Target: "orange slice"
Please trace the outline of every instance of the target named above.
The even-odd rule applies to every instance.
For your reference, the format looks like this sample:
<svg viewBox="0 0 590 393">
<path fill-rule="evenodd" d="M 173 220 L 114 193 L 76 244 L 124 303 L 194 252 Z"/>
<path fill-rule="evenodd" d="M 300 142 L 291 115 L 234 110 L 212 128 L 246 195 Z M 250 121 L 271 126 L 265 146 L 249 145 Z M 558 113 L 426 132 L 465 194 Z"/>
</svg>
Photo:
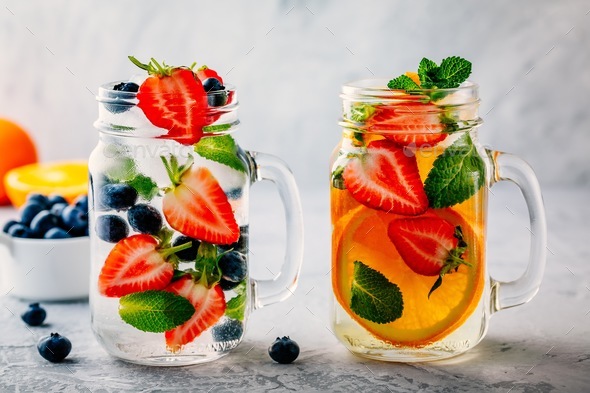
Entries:
<svg viewBox="0 0 590 393">
<path fill-rule="evenodd" d="M 88 167 L 86 162 L 62 162 L 35 164 L 26 165 L 12 170 L 7 173 L 4 179 L 4 183 L 9 199 L 15 207 L 21 206 L 26 200 L 27 195 L 31 193 L 38 193 L 46 195 L 55 194 L 61 195 L 71 203 L 77 196 L 88 193 Z"/>
<path fill-rule="evenodd" d="M 437 277 L 419 275 L 411 270 L 402 259 L 387 235 L 388 223 L 397 216 L 359 206 L 342 217 L 335 225 L 333 231 L 333 244 L 335 248 L 333 254 L 332 276 L 334 292 L 338 301 L 354 320 L 376 337 L 393 345 L 416 346 L 423 346 L 443 338 L 462 324 L 472 313 L 478 305 L 484 286 L 481 239 L 458 213 L 450 209 L 432 210 L 425 214 L 434 214 L 456 225 L 460 225 L 469 246 L 466 256 L 472 267 L 462 266 L 455 272 L 445 275 L 441 286 L 428 299 L 428 293 Z M 353 263 L 358 260 L 385 275 L 389 281 L 398 285 L 402 293 L 404 306 L 402 317 L 390 323 L 380 324 L 361 318 L 350 309 Z"/>
</svg>

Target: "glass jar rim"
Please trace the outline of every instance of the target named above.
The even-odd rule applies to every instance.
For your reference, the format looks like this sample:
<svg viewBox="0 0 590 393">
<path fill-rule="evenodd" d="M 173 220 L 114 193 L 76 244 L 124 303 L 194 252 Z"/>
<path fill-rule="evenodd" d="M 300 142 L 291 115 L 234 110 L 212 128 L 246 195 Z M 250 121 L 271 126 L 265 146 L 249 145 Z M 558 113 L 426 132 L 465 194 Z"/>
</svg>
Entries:
<svg viewBox="0 0 590 393">
<path fill-rule="evenodd" d="M 340 97 L 344 99 L 362 101 L 375 99 L 376 100 L 407 100 L 411 97 L 412 101 L 429 95 L 434 92 L 443 93 L 446 95 L 457 93 L 461 93 L 467 96 L 471 96 L 474 101 L 479 101 L 478 93 L 479 85 L 473 82 L 469 81 L 464 82 L 459 86 L 455 88 L 429 89 L 422 89 L 404 90 L 390 89 L 387 85 L 390 79 L 380 78 L 374 78 L 370 79 L 363 79 L 353 81 L 343 84 Z"/>
</svg>

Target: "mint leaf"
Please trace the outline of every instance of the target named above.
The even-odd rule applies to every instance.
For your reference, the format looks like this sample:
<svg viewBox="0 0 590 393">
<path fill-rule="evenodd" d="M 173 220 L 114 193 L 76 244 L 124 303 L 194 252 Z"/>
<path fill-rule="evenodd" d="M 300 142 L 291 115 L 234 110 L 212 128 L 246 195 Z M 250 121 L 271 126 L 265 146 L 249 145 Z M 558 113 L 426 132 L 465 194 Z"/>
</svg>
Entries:
<svg viewBox="0 0 590 393">
<path fill-rule="evenodd" d="M 148 290 L 127 295 L 120 298 L 120 302 L 119 313 L 123 321 L 142 331 L 158 333 L 168 331 L 182 324 L 190 319 L 195 312 L 195 308 L 188 300 L 183 297 L 170 292 L 154 290 Z"/>
<path fill-rule="evenodd" d="M 436 72 L 438 68 L 437 64 L 433 61 L 426 58 L 423 58 L 420 63 L 418 69 L 418 74 L 421 83 L 421 87 L 427 89 L 432 87 L 433 83 L 433 79 L 432 79 Z"/>
<path fill-rule="evenodd" d="M 436 85 L 437 88 L 455 88 L 457 87 L 468 78 L 471 73 L 472 63 L 458 56 L 452 56 L 442 60 L 441 64 L 436 71 L 436 76 L 437 80 Z"/>
<path fill-rule="evenodd" d="M 382 324 L 391 322 L 401 317 L 403 310 L 403 298 L 398 286 L 390 281 L 382 274 L 359 261 L 354 261 L 354 273 L 351 290 L 352 295 L 350 307 L 354 313 L 361 317 L 370 321 Z"/>
<path fill-rule="evenodd" d="M 449 207 L 467 200 L 479 190 L 485 182 L 485 165 L 482 159 L 479 155 L 468 133 L 465 133 L 450 146 L 435 160 L 426 180 L 424 186 L 431 207 L 436 208 L 442 208 Z"/>
<path fill-rule="evenodd" d="M 361 103 L 353 103 L 353 105 L 351 106 L 349 119 L 354 122 L 359 123 L 363 123 L 373 115 L 375 111 L 375 107 L 372 105 Z"/>
<path fill-rule="evenodd" d="M 135 189 L 141 197 L 149 201 L 158 193 L 159 189 L 157 185 L 153 179 L 142 174 L 137 174 L 133 179 L 124 182 Z"/>
<path fill-rule="evenodd" d="M 398 77 L 389 81 L 387 86 L 391 89 L 408 90 L 413 90 L 420 89 L 420 85 L 419 87 L 411 78 L 406 75 L 402 75 Z"/>
<path fill-rule="evenodd" d="M 227 302 L 226 307 L 225 315 L 230 318 L 236 319 L 243 322 L 246 305 L 247 296 L 246 295 L 246 280 L 244 280 L 233 290 L 238 294 Z"/>
<path fill-rule="evenodd" d="M 138 173 L 135 161 L 130 157 L 124 156 L 125 152 L 120 148 L 113 145 L 108 145 L 104 150 L 104 154 L 107 159 L 107 167 L 104 172 L 111 182 L 125 182 L 134 178 Z"/>
<path fill-rule="evenodd" d="M 207 159 L 221 163 L 241 172 L 246 172 L 246 168 L 244 162 L 237 156 L 237 146 L 231 135 L 221 135 L 223 136 L 206 137 L 202 138 L 194 147 L 195 152 L 201 156 Z"/>
<path fill-rule="evenodd" d="M 209 132 L 213 133 L 217 132 L 221 132 L 229 130 L 231 128 L 231 124 L 221 124 L 217 125 L 214 125 L 204 126 L 203 129 L 204 132 Z"/>
</svg>

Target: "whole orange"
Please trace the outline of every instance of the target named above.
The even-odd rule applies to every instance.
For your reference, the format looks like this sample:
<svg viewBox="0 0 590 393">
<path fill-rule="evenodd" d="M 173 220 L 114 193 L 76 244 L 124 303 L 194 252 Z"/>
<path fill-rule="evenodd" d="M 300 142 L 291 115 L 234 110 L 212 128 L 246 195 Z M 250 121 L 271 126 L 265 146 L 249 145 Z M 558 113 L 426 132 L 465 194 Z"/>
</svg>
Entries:
<svg viewBox="0 0 590 393">
<path fill-rule="evenodd" d="M 10 170 L 27 164 L 36 163 L 38 159 L 37 152 L 35 145 L 29 134 L 20 126 L 9 120 L 0 118 L 0 205 L 4 205 L 10 203 L 5 190 L 3 179 L 6 173 Z"/>
</svg>

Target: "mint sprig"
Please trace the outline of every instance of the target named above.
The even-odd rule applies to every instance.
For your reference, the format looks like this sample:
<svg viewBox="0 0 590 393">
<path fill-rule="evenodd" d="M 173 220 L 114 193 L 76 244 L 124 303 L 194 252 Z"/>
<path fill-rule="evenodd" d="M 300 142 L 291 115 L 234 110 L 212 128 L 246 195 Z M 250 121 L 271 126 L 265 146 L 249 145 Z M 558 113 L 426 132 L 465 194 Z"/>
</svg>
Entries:
<svg viewBox="0 0 590 393">
<path fill-rule="evenodd" d="M 194 147 L 195 152 L 202 157 L 225 165 L 238 171 L 245 173 L 246 169 L 245 163 L 241 160 L 237 154 L 238 148 L 233 138 L 229 135 L 221 135 L 223 136 L 206 137 L 202 138 Z"/>
<path fill-rule="evenodd" d="M 181 325 L 190 319 L 195 312 L 195 308 L 188 300 L 181 296 L 169 292 L 158 290 L 147 290 L 149 291 L 137 292 L 121 297 L 119 311 L 122 320 L 141 331 L 159 333 L 167 331 Z"/>
<path fill-rule="evenodd" d="M 244 280 L 233 290 L 238 294 L 229 300 L 226 305 L 226 309 L 225 314 L 227 317 L 235 319 L 239 321 L 243 321 L 245 312 L 247 296 L 246 295 L 246 280 Z"/>
<path fill-rule="evenodd" d="M 449 207 L 462 202 L 468 199 L 476 193 L 485 183 L 485 165 L 482 159 L 479 155 L 468 133 L 465 133 L 459 138 L 440 155 L 436 158 L 424 184 L 424 188 L 428 198 L 431 207 L 436 208 L 442 208 Z"/>
<path fill-rule="evenodd" d="M 360 261 L 355 261 L 353 279 L 351 289 L 352 294 L 350 307 L 352 311 L 360 317 L 379 324 L 389 323 L 401 317 L 403 310 L 403 301 L 402 294 L 397 285 L 391 282 L 381 273 L 371 268 Z"/>
<path fill-rule="evenodd" d="M 400 76 L 391 80 L 388 84 L 389 89 L 397 89 L 409 91 L 420 89 L 441 89 L 456 88 L 470 76 L 472 68 L 472 63 L 458 56 L 452 56 L 442 60 L 440 66 L 430 59 L 424 58 L 421 61 L 418 68 L 418 76 L 420 80 L 420 85 L 417 85 L 412 79 L 405 75 Z M 445 96 L 434 92 L 431 95 L 431 100 L 435 101 Z"/>
<path fill-rule="evenodd" d="M 387 86 L 391 89 L 401 90 L 405 90 L 407 91 L 412 90 L 416 90 L 420 89 L 420 86 L 414 82 L 411 78 L 406 75 L 402 75 L 398 77 L 389 81 Z"/>
<path fill-rule="evenodd" d="M 133 178 L 124 182 L 135 189 L 141 197 L 149 201 L 158 193 L 159 189 L 155 181 L 149 177 L 142 174 L 136 174 Z"/>
</svg>

